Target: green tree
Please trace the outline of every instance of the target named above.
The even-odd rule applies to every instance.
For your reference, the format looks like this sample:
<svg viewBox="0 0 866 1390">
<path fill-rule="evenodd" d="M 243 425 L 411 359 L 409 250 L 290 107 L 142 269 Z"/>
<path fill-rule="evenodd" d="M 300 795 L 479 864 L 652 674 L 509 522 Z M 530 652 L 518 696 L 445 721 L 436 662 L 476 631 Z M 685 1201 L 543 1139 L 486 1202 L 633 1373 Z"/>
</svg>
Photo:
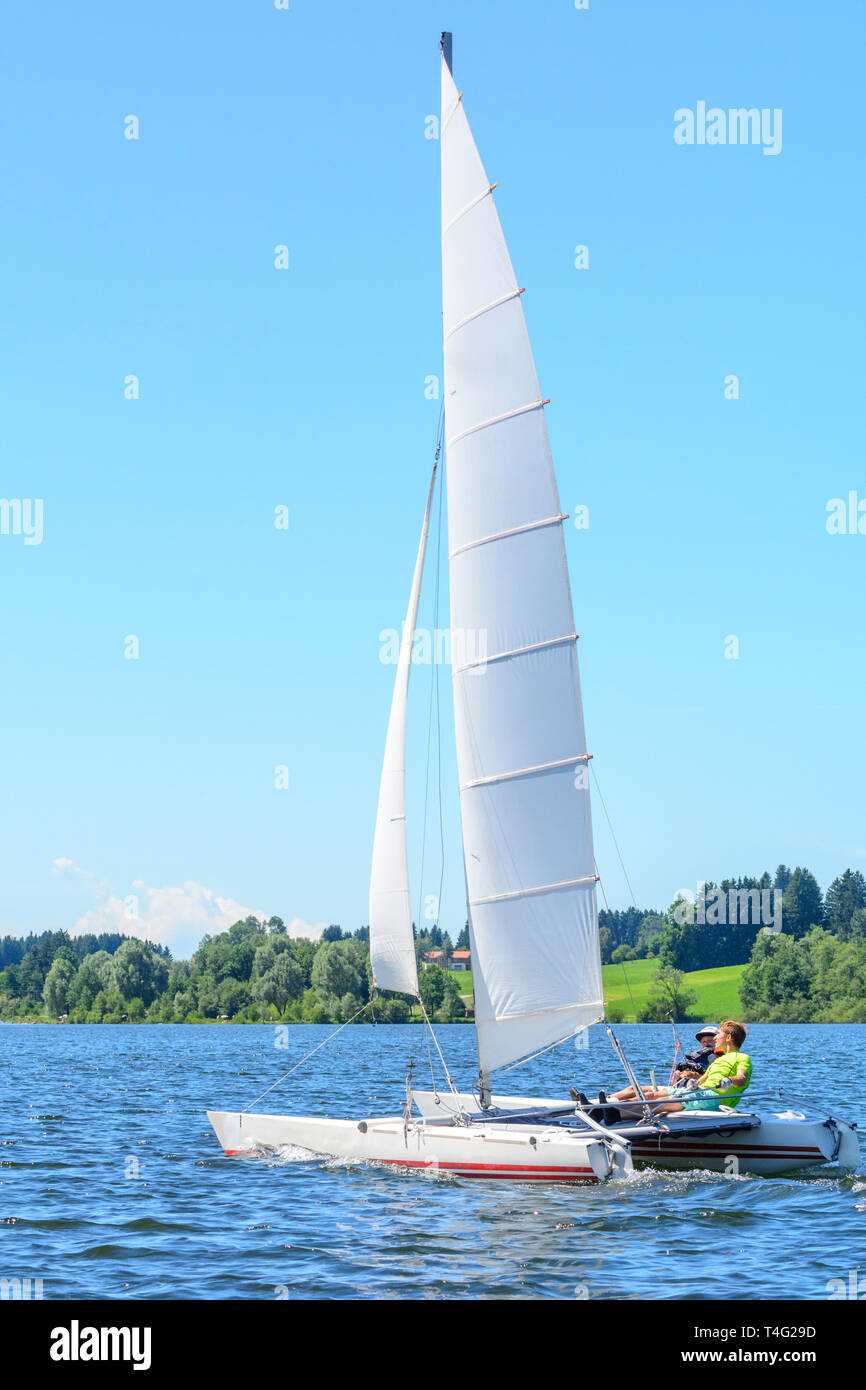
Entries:
<svg viewBox="0 0 866 1390">
<path fill-rule="evenodd" d="M 811 988 L 811 971 L 808 947 L 787 933 L 773 934 L 765 931 L 759 934 L 754 946 L 751 960 L 743 973 L 740 996 L 746 1018 L 773 1021 L 809 1021 L 812 1009 L 809 999 Z"/>
<path fill-rule="evenodd" d="M 339 1012 L 339 1002 L 347 994 L 360 997 L 365 991 L 366 980 L 358 966 L 356 949 L 362 945 L 351 940 L 345 941 L 328 940 L 323 942 L 316 954 L 312 967 L 311 978 L 312 985 L 320 1001 L 333 1016 Z"/>
<path fill-rule="evenodd" d="M 303 971 L 306 985 L 310 985 L 312 967 L 317 949 L 317 943 L 305 938 L 293 938 L 291 943 L 293 955 Z"/>
<path fill-rule="evenodd" d="M 636 946 L 636 950 L 639 956 L 645 957 L 651 952 L 656 953 L 665 927 L 665 918 L 658 913 L 647 913 L 642 919 L 638 927 Z"/>
<path fill-rule="evenodd" d="M 80 965 L 70 986 L 68 996 L 68 1005 L 70 1009 L 80 1009 L 86 1012 L 91 1008 L 94 1000 L 99 991 L 110 987 L 111 980 L 112 958 L 107 951 L 99 950 L 85 956 Z"/>
<path fill-rule="evenodd" d="M 147 1006 L 166 987 L 168 980 L 168 967 L 166 961 L 144 942 L 136 938 L 129 938 L 119 947 L 112 960 L 111 977 L 113 986 L 127 1001 L 138 996 Z"/>
<path fill-rule="evenodd" d="M 849 927 L 850 940 L 861 940 L 866 937 L 866 909 L 859 909 L 853 913 Z"/>
<path fill-rule="evenodd" d="M 363 1000 L 359 997 L 351 992 L 347 992 L 340 1001 L 337 1013 L 339 1020 L 343 1022 L 347 1022 L 351 1021 L 363 1006 Z M 358 1023 L 364 1020 L 358 1019 Z"/>
<path fill-rule="evenodd" d="M 646 1006 L 640 1011 L 639 1022 L 662 1021 L 672 1016 L 675 1022 L 685 1019 L 689 1009 L 696 1001 L 697 994 L 686 986 L 684 973 L 669 965 L 661 964 L 653 976 Z"/>
<path fill-rule="evenodd" d="M 379 1017 L 383 1015 L 386 1022 L 391 1023 L 408 1023 L 410 1016 L 410 1009 L 408 1004 L 403 998 L 395 997 L 386 1000 L 378 1006 Z"/>
<path fill-rule="evenodd" d="M 827 890 L 824 908 L 826 928 L 846 941 L 858 933 L 852 932 L 851 925 L 855 912 L 866 908 L 866 880 L 861 872 L 846 869 L 841 876 L 834 879 Z"/>
<path fill-rule="evenodd" d="M 797 938 L 803 937 L 813 926 L 822 925 L 823 911 L 821 891 L 814 876 L 809 870 L 798 867 L 794 870 L 784 891 L 782 903 L 782 929 Z"/>
<path fill-rule="evenodd" d="M 441 1005 L 445 995 L 445 987 L 446 973 L 436 966 L 430 966 L 419 973 L 419 986 L 421 997 L 428 1014 L 432 1016 Z"/>
<path fill-rule="evenodd" d="M 440 1008 L 440 1017 L 445 1022 L 452 1022 L 460 1018 L 465 1017 L 466 1011 L 464 1002 L 459 993 L 456 982 L 452 973 L 446 973 L 443 1002 Z"/>
<path fill-rule="evenodd" d="M 275 934 L 266 938 L 256 948 L 252 964 L 251 979 L 255 980 L 269 972 L 274 966 L 281 955 L 293 956 L 291 940 L 285 935 Z"/>
<path fill-rule="evenodd" d="M 231 1018 L 242 1011 L 250 1003 L 251 992 L 248 982 L 227 978 L 220 983 L 217 993 L 220 1012 Z"/>
<path fill-rule="evenodd" d="M 43 988 L 43 995 L 49 1015 L 56 1018 L 67 1012 L 69 990 L 76 973 L 74 965 L 62 956 L 57 956 L 49 968 Z"/>
<path fill-rule="evenodd" d="M 281 1015 L 290 1000 L 301 995 L 305 983 L 303 970 L 288 952 L 283 952 L 276 958 L 271 966 L 253 982 L 252 991 L 254 999 L 260 1003 L 274 1006 Z"/>
</svg>

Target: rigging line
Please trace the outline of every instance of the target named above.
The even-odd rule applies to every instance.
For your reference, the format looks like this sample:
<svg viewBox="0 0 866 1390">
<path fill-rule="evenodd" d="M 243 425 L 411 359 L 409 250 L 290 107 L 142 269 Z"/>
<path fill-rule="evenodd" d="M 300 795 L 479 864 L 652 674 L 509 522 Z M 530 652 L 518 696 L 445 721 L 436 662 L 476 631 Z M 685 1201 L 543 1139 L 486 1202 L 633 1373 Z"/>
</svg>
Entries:
<svg viewBox="0 0 866 1390">
<path fill-rule="evenodd" d="M 428 1016 L 422 998 L 420 1001 L 423 1016 L 437 1050 L 446 1077 L 451 1091 L 455 1097 L 459 1095 L 450 1074 L 443 1054 L 434 1030 Z"/>
<path fill-rule="evenodd" d="M 631 901 L 636 909 L 638 904 L 634 896 L 634 890 L 631 886 L 631 881 L 626 872 L 626 866 L 623 862 L 616 836 L 613 832 L 613 827 L 610 823 L 610 817 L 607 813 L 607 807 L 603 798 L 601 784 L 599 784 L 598 775 L 592 763 L 588 763 L 588 767 L 595 779 L 595 789 L 598 793 L 598 798 L 602 805 L 602 809 L 605 813 L 605 817 L 617 856 L 620 861 L 620 868 L 623 872 L 624 879 L 628 885 L 628 891 L 631 895 Z M 623 978 L 626 982 L 626 987 L 628 991 L 628 996 L 631 1000 L 631 1007 L 634 1011 L 635 1019 L 637 1019 L 638 1007 L 634 1000 L 634 995 L 631 991 L 631 985 L 628 981 L 628 974 L 624 960 L 620 960 L 620 964 L 623 969 Z M 605 907 L 610 911 L 607 907 L 607 898 L 602 887 L 602 896 L 605 900 Z M 598 865 L 595 865 L 595 872 L 598 873 Z"/>
<path fill-rule="evenodd" d="M 437 789 L 440 841 L 440 876 L 437 900 L 437 926 L 441 915 L 441 906 L 445 867 L 444 824 L 443 815 L 441 750 L 442 746 L 439 665 L 433 651 L 436 716 L 437 758 Z M 443 511 L 444 483 L 444 462 L 443 464 L 440 486 L 437 532 L 437 554 L 434 611 L 434 633 L 438 632 L 441 588 L 442 515 Z M 437 447 L 437 459 L 441 450 L 444 427 L 444 415 Z"/>
<path fill-rule="evenodd" d="M 434 672 L 431 672 L 431 685 L 428 709 L 428 727 L 425 781 L 424 808 L 422 827 L 420 872 L 419 877 L 418 909 L 416 915 L 416 922 L 420 931 L 423 896 L 423 889 L 426 854 L 426 834 L 429 800 L 429 782 L 432 729 L 434 682 Z M 436 436 L 434 458 L 434 468 L 438 468 L 442 447 L 442 439 L 444 423 L 444 399 L 440 405 L 440 409 Z M 440 528 L 441 524 L 442 490 L 443 486 L 440 472 L 440 491 L 439 506 Z M 438 541 L 437 544 L 437 565 L 436 588 L 438 612 Z M 433 665 L 435 668 L 435 652 L 433 652 Z M 435 640 L 435 620 L 434 622 L 434 642 Z"/>
<path fill-rule="evenodd" d="M 425 1019 L 424 1034 L 431 1075 L 431 1083 L 434 1096 L 438 1099 L 438 1089 L 435 1076 L 435 1072 L 430 1043 L 429 1033 Z"/>
<path fill-rule="evenodd" d="M 596 787 L 613 840 L 626 883 L 628 887 L 632 900 L 633 905 L 637 907 L 635 896 L 626 870 L 602 793 L 595 768 L 590 764 L 591 771 L 594 778 Z"/>
<path fill-rule="evenodd" d="M 245 1114 L 266 1095 L 283 1081 L 297 1070 L 319 1050 L 326 1045 L 370 1006 L 372 1002 L 372 998 L 363 1004 L 361 1008 L 348 1020 L 343 1023 L 331 1034 L 314 1048 L 303 1058 L 267 1088 L 252 1102 L 239 1113 Z"/>
<path fill-rule="evenodd" d="M 565 1042 L 577 1034 L 571 1033 L 551 1044 L 513 1063 L 507 1067 L 501 1069 L 503 1074 L 527 1063 L 555 1048 L 560 1046 Z M 601 1018 L 593 1020 L 593 1022 L 600 1022 L 604 1020 Z M 584 1025 L 587 1027 L 592 1025 Z"/>
<path fill-rule="evenodd" d="M 622 968 L 624 977 L 628 992 L 635 1015 L 637 1015 L 637 1011 L 636 1004 L 631 989 L 624 962 L 619 962 Z M 611 912 L 604 888 L 603 881 L 600 876 L 597 861 L 594 860 L 595 871 L 602 894 L 606 911 Z"/>
</svg>

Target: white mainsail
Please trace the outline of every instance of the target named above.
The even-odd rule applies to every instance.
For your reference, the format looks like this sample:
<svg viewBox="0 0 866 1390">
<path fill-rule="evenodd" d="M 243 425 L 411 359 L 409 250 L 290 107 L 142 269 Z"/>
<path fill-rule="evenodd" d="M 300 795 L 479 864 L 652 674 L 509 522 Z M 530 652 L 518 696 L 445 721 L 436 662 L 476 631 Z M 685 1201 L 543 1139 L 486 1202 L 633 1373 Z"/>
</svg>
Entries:
<svg viewBox="0 0 866 1390">
<path fill-rule="evenodd" d="M 374 984 L 379 988 L 419 995 L 409 887 L 405 809 L 405 759 L 408 688 L 435 473 L 433 469 L 407 613 L 403 628 L 385 747 L 372 858 L 369 907 L 370 952 Z"/>
<path fill-rule="evenodd" d="M 441 124 L 445 416 L 452 648 L 467 649 L 453 664 L 456 736 L 479 1057 L 482 1075 L 563 1039 L 604 1015 L 587 763 L 573 615 L 560 508 L 541 399 L 518 288 L 487 178 L 447 62 L 443 55 Z"/>
</svg>

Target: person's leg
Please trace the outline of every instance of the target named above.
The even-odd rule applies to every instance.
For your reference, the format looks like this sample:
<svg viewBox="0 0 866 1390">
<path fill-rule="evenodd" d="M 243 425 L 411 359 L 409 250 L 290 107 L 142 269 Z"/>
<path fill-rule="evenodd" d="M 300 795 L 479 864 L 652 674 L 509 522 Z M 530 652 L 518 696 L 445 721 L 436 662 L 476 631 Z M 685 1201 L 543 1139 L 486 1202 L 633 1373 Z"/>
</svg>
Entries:
<svg viewBox="0 0 866 1390">
<path fill-rule="evenodd" d="M 682 1103 L 678 1101 L 667 1101 L 661 1104 L 654 1104 L 652 1110 L 653 1116 L 669 1113 L 683 1109 Z M 621 1107 L 622 1119 L 643 1119 L 643 1106 L 639 1101 L 633 1104 Z M 647 1101 L 653 1098 L 647 1095 Z"/>
<path fill-rule="evenodd" d="M 618 1101 L 637 1100 L 638 1098 L 633 1087 L 630 1086 L 621 1091 L 607 1096 L 608 1101 Z M 663 1087 L 653 1090 L 648 1087 L 643 1089 L 643 1095 L 645 1100 L 652 1101 L 667 1097 L 669 1093 L 669 1088 Z"/>
</svg>

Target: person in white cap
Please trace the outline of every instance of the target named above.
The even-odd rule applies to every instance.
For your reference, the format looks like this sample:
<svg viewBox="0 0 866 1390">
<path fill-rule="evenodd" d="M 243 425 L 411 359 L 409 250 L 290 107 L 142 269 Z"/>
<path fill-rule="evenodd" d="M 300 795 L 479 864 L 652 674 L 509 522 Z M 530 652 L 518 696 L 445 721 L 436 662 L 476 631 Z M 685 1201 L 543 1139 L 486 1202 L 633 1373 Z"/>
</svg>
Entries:
<svg viewBox="0 0 866 1390">
<path fill-rule="evenodd" d="M 704 1024 L 695 1034 L 700 1048 L 685 1056 L 683 1062 L 675 1069 L 672 1079 L 673 1084 L 683 1084 L 686 1080 L 697 1079 L 703 1076 L 715 1056 L 715 1041 L 719 1026 L 713 1024 Z"/>
</svg>

